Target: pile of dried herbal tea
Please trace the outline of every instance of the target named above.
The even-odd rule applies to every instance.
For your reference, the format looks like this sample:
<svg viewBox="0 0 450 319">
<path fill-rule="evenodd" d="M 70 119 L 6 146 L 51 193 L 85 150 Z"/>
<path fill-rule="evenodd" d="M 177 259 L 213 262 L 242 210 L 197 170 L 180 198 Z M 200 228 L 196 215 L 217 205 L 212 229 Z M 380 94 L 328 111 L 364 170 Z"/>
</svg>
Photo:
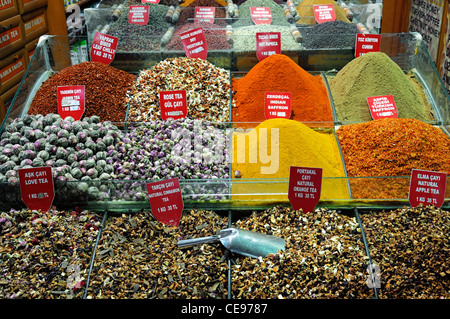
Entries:
<svg viewBox="0 0 450 319">
<path fill-rule="evenodd" d="M 210 211 L 194 210 L 184 212 L 178 228 L 167 226 L 157 221 L 147 211 L 134 214 L 123 214 L 119 216 L 111 216 L 106 222 L 98 247 L 87 295 L 90 298 L 120 298 L 171 299 L 226 298 L 227 294 L 227 263 L 224 257 L 224 248 L 219 244 L 207 244 L 181 249 L 177 247 L 178 240 L 192 238 L 211 236 L 228 226 L 228 219 Z"/>
<path fill-rule="evenodd" d="M 171 39 L 165 48 L 165 50 L 169 51 L 184 50 L 182 43 L 180 38 L 182 34 L 193 29 L 202 28 L 204 33 L 207 44 L 208 50 L 228 50 L 232 48 L 232 45 L 227 41 L 226 30 L 223 26 L 215 23 L 201 22 L 193 22 L 178 26 L 173 34 Z"/>
<path fill-rule="evenodd" d="M 51 210 L 47 212 L 24 210 L 16 211 L 0 212 L 0 299 L 17 299 L 22 298 L 31 299 L 61 299 L 82 298 L 86 283 L 90 262 L 101 221 L 102 216 L 76 208 L 74 211 L 63 211 Z"/>
<path fill-rule="evenodd" d="M 368 244 L 372 262 L 380 268 L 373 268 L 379 272 L 379 297 L 390 299 L 450 299 L 450 272 L 448 268 L 450 257 L 450 242 L 448 234 L 450 233 L 450 212 L 431 206 L 425 207 L 421 205 L 415 208 L 405 207 L 391 211 L 373 212 L 366 214 L 361 214 L 361 220 Z"/>
<path fill-rule="evenodd" d="M 128 122 L 138 122 L 152 120 L 161 120 L 161 114 L 159 100 L 159 92 L 177 90 L 186 90 L 187 102 L 187 118 L 194 119 L 199 119 L 212 122 L 228 122 L 230 117 L 230 92 L 231 87 L 229 71 L 215 66 L 211 63 L 205 60 L 186 57 L 170 58 L 158 63 L 150 69 L 142 70 L 135 82 L 128 92 L 129 109 Z"/>
<path fill-rule="evenodd" d="M 262 212 L 255 212 L 250 217 L 239 220 L 232 226 L 255 231 L 284 238 L 286 242 L 286 249 L 259 259 L 238 256 L 232 269 L 231 290 L 232 298 L 263 299 L 271 298 L 290 299 L 306 299 L 319 298 L 328 299 L 337 298 L 341 299 L 350 298 L 373 298 L 373 290 L 366 285 L 367 275 L 366 269 L 368 260 L 365 251 L 358 222 L 353 218 L 328 209 L 317 209 L 313 212 L 305 214 L 301 210 L 297 211 L 286 207 L 277 206 Z"/>
</svg>

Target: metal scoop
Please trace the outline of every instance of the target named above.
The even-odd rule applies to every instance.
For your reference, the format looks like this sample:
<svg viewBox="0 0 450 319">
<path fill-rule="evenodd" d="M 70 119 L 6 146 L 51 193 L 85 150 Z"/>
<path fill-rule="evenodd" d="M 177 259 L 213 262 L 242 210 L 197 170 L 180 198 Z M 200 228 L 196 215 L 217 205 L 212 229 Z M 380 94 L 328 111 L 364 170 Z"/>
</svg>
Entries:
<svg viewBox="0 0 450 319">
<path fill-rule="evenodd" d="M 285 240 L 282 238 L 246 230 L 234 228 L 227 228 L 220 231 L 218 235 L 182 240 L 178 241 L 178 247 L 180 248 L 207 243 L 212 243 L 220 241 L 224 247 L 235 253 L 254 258 L 264 257 L 269 254 L 278 252 L 285 249 Z"/>
</svg>

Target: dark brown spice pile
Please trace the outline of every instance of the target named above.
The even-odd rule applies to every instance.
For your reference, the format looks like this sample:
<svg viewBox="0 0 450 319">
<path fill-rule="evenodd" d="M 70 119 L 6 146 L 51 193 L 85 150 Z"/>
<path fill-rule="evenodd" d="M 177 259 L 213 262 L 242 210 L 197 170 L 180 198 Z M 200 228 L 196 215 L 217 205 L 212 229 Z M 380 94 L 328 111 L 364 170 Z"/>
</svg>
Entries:
<svg viewBox="0 0 450 319">
<path fill-rule="evenodd" d="M 360 215 L 373 263 L 379 266 L 379 297 L 383 299 L 450 299 L 450 272 L 448 268 L 450 259 L 450 212 L 430 206 L 420 206 L 416 208 L 406 207 L 391 211 L 386 211 Z"/>
<path fill-rule="evenodd" d="M 79 64 L 68 67 L 46 80 L 38 90 L 32 102 L 28 113 L 36 115 L 41 114 L 45 115 L 51 113 L 58 114 L 57 97 L 57 86 L 80 85 L 85 85 L 85 111 L 82 117 L 99 116 L 100 121 L 124 122 L 126 113 L 126 92 L 134 82 L 135 76 L 126 72 L 98 62 L 84 62 Z"/>
</svg>

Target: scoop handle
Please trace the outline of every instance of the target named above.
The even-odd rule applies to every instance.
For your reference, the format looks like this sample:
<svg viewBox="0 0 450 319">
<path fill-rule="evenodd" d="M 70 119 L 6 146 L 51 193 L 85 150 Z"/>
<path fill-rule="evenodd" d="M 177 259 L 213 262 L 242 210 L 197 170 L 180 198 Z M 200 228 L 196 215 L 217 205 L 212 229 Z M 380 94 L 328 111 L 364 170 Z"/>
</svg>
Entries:
<svg viewBox="0 0 450 319">
<path fill-rule="evenodd" d="M 209 236 L 205 237 L 195 238 L 183 240 L 178 241 L 178 247 L 181 248 L 186 247 L 208 243 L 218 242 L 219 241 L 219 237 L 217 236 Z"/>
</svg>

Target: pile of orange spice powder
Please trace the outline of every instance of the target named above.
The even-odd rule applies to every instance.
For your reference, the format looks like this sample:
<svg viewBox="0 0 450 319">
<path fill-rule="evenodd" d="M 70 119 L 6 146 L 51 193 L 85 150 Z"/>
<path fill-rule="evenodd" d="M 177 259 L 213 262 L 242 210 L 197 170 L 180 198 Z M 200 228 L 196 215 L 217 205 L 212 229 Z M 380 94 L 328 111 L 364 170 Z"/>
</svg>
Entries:
<svg viewBox="0 0 450 319">
<path fill-rule="evenodd" d="M 347 171 L 349 177 L 378 177 L 376 178 L 350 179 L 352 194 L 353 198 L 376 199 L 407 199 L 408 195 L 411 170 L 416 169 L 450 173 L 450 138 L 438 128 L 426 123 L 413 119 L 386 118 L 367 122 L 340 127 L 336 132 L 342 151 Z M 446 198 L 450 195 L 450 185 L 447 185 Z M 394 178 L 394 177 L 408 176 L 403 178 Z M 390 178 L 378 178 L 379 177 L 392 177 Z"/>
<path fill-rule="evenodd" d="M 265 92 L 291 92 L 291 115 L 290 119 L 302 122 L 333 122 L 330 103 L 328 98 L 328 94 L 321 76 L 308 73 L 287 56 L 282 54 L 274 54 L 257 63 L 243 78 L 232 78 L 233 90 L 234 94 L 233 98 L 236 104 L 232 113 L 233 122 L 247 122 L 260 123 L 266 120 L 264 111 L 265 99 Z"/>
</svg>

